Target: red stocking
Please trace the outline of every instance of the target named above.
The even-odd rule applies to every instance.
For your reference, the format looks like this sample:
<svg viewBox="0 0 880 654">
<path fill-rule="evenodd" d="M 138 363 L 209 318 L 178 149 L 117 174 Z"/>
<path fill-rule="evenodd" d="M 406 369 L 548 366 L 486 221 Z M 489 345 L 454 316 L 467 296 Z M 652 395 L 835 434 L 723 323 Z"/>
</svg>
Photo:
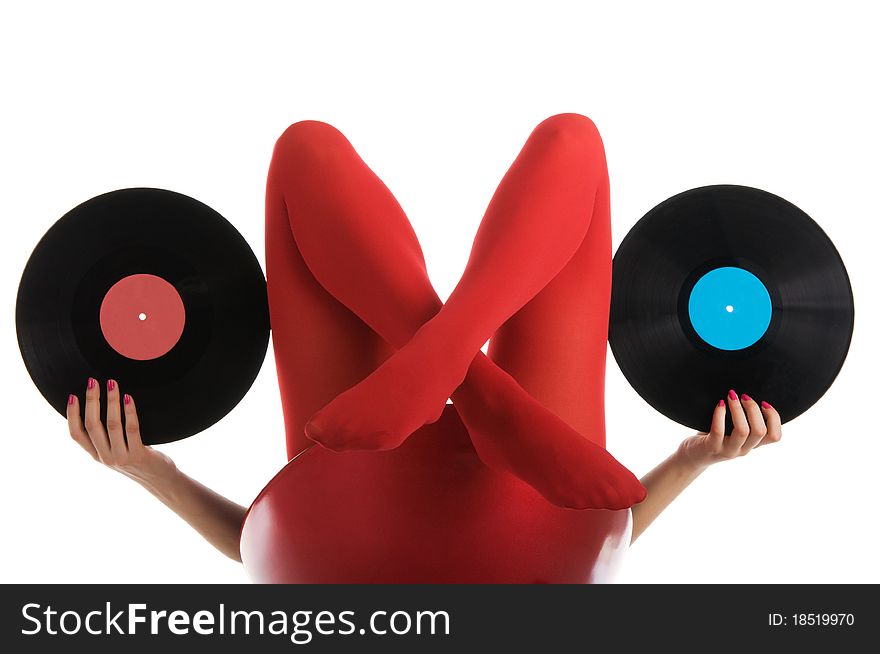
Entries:
<svg viewBox="0 0 880 654">
<path fill-rule="evenodd" d="M 292 125 L 277 143 L 267 185 L 267 231 L 285 217 L 302 260 L 321 287 L 391 346 L 376 357 L 384 360 L 368 375 L 350 376 L 349 387 L 307 421 L 307 435 L 333 449 L 386 449 L 398 446 L 412 431 L 438 418 L 450 396 L 484 463 L 514 473 L 556 504 L 580 508 L 625 508 L 643 499 L 645 491 L 636 478 L 604 450 L 604 375 L 610 278 L 610 235 L 607 173 L 601 139 L 591 120 L 577 114 L 559 114 L 539 123 L 497 189 L 479 229 L 466 270 L 444 307 L 430 285 L 417 239 L 399 204 L 339 131 L 323 122 L 305 121 Z M 506 364 L 507 372 L 478 350 L 489 337 L 491 358 Z M 273 279 L 267 239 L 267 276 L 272 290 Z M 539 336 L 543 342 L 521 342 Z"/>
</svg>

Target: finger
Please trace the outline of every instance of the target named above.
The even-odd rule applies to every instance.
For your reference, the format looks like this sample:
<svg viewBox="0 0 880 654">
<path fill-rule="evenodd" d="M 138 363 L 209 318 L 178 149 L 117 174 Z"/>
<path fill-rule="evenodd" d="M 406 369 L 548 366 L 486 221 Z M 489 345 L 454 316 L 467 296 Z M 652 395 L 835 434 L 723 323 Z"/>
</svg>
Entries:
<svg viewBox="0 0 880 654">
<path fill-rule="evenodd" d="M 127 438 L 129 451 L 133 451 L 144 447 L 141 436 L 138 418 L 134 401 L 130 394 L 125 394 L 123 398 L 123 406 L 125 414 L 125 433 Z"/>
<path fill-rule="evenodd" d="M 107 379 L 107 402 L 106 429 L 108 433 L 111 450 L 120 453 L 126 453 L 126 447 L 121 416 L 120 406 L 119 389 L 114 379 Z"/>
<path fill-rule="evenodd" d="M 726 406 L 725 402 L 722 398 L 716 405 L 713 412 L 710 430 L 707 435 L 707 443 L 711 452 L 716 453 L 722 449 L 725 435 L 725 424 Z"/>
<path fill-rule="evenodd" d="M 725 445 L 725 451 L 731 454 L 737 454 L 747 438 L 749 433 L 748 422 L 740 400 L 735 391 L 731 389 L 728 393 L 727 403 L 729 408 L 733 425 L 733 429 Z"/>
<path fill-rule="evenodd" d="M 87 432 L 84 427 L 80 411 L 79 401 L 76 395 L 70 394 L 68 398 L 67 408 L 66 412 L 70 436 L 97 461 L 98 459 L 98 453 Z"/>
<path fill-rule="evenodd" d="M 760 407 L 756 401 L 746 394 L 742 394 L 741 402 L 747 416 L 749 424 L 749 435 L 741 449 L 741 453 L 745 454 L 758 444 L 764 437 L 767 433 L 767 429 L 763 415 Z"/>
<path fill-rule="evenodd" d="M 761 407 L 767 427 L 767 432 L 763 439 L 758 443 L 757 447 L 770 443 L 777 442 L 781 439 L 781 417 L 774 407 L 765 401 L 761 401 Z"/>
<path fill-rule="evenodd" d="M 100 388 L 96 379 L 89 377 L 87 384 L 85 412 L 85 427 L 99 455 L 103 459 L 109 458 L 110 453 L 110 446 L 107 434 L 100 419 Z"/>
</svg>

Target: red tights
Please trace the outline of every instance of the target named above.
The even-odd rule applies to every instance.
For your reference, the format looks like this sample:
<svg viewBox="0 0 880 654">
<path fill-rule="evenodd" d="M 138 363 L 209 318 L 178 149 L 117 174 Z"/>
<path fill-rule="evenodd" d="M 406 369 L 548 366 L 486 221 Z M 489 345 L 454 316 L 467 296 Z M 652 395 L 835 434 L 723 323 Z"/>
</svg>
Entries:
<svg viewBox="0 0 880 654">
<path fill-rule="evenodd" d="M 645 491 L 637 479 L 605 450 L 604 381 L 611 280 L 609 190 L 603 143 L 594 123 L 580 114 L 554 114 L 536 126 L 494 193 L 477 232 L 466 270 L 444 306 L 431 285 L 417 238 L 397 200 L 338 129 L 324 122 L 309 120 L 293 123 L 277 140 L 268 176 L 266 202 L 266 260 L 269 307 L 289 458 L 315 441 L 334 450 L 395 448 L 420 426 L 438 419 L 449 397 L 484 464 L 516 475 L 557 505 L 575 508 L 625 508 L 644 499 Z M 488 357 L 479 349 L 489 339 Z"/>
</svg>

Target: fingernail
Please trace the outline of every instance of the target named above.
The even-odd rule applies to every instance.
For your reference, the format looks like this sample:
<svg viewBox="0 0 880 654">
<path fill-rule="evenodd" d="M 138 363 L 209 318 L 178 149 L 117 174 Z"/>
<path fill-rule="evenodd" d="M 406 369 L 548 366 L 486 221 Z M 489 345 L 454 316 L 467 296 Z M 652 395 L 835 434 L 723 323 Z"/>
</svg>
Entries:
<svg viewBox="0 0 880 654">
<path fill-rule="evenodd" d="M 764 401 L 762 401 L 761 404 L 762 407 L 766 409 L 770 409 L 773 408 L 768 402 Z"/>
<path fill-rule="evenodd" d="M 725 403 L 724 399 L 720 399 L 718 405 L 716 406 L 721 407 L 722 407 L 726 404 Z"/>
<path fill-rule="evenodd" d="M 69 394 L 68 399 L 68 405 L 72 405 L 74 403 L 75 399 L 75 395 L 71 394 Z"/>
<path fill-rule="evenodd" d="M 124 394 L 124 404 L 128 405 L 131 401 L 131 398 L 129 394 Z"/>
<path fill-rule="evenodd" d="M 728 393 L 728 398 L 733 401 L 736 401 L 738 398 L 736 393 L 732 388 Z"/>
<path fill-rule="evenodd" d="M 741 397 L 742 400 L 747 401 L 751 401 L 751 398 L 747 394 L 743 393 Z"/>
<path fill-rule="evenodd" d="M 115 384 L 114 380 L 108 378 L 107 383 L 107 390 L 112 392 L 113 388 L 114 390 Z"/>
<path fill-rule="evenodd" d="M 96 385 L 96 381 L 94 378 L 90 377 L 88 379 L 88 383 L 87 385 L 88 389 L 92 389 Z"/>
</svg>

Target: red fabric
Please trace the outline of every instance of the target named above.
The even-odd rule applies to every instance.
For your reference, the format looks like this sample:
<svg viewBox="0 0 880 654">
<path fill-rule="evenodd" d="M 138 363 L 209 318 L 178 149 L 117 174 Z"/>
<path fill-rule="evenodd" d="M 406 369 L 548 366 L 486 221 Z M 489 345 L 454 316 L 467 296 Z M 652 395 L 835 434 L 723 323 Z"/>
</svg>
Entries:
<svg viewBox="0 0 880 654">
<path fill-rule="evenodd" d="M 448 405 L 440 419 L 415 431 L 399 448 L 383 451 L 331 451 L 316 444 L 292 460 L 270 481 L 252 505 L 242 527 L 240 549 L 243 565 L 250 578 L 256 583 L 603 583 L 612 581 L 627 552 L 631 537 L 631 510 L 575 510 L 556 507 L 516 477 L 485 466 L 475 454 L 469 436 L 452 405 Z"/>
<path fill-rule="evenodd" d="M 495 192 L 479 228 L 465 272 L 444 306 L 431 286 L 417 238 L 395 197 L 335 127 L 317 120 L 293 123 L 277 141 L 268 176 L 266 202 L 266 258 L 270 319 L 290 458 L 311 444 L 307 436 L 334 450 L 397 448 L 413 432 L 439 418 L 449 397 L 480 459 L 494 469 L 513 473 L 560 507 L 622 509 L 642 500 L 646 492 L 637 479 L 605 450 L 604 379 L 611 277 L 609 191 L 603 144 L 595 125 L 587 117 L 572 113 L 554 115 L 537 125 Z M 488 358 L 478 350 L 490 338 Z"/>
</svg>

